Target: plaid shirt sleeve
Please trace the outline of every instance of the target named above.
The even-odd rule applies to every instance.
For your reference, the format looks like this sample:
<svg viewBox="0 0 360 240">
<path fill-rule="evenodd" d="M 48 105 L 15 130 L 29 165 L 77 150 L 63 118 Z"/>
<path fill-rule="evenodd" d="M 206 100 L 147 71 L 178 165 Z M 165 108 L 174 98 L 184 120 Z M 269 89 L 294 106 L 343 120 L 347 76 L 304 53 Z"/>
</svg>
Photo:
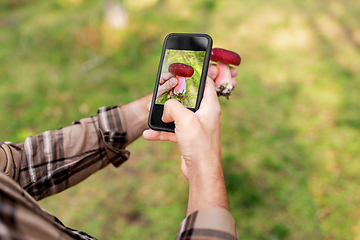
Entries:
<svg viewBox="0 0 360 240">
<path fill-rule="evenodd" d="M 115 107 L 99 108 L 97 116 L 81 119 L 76 121 L 70 126 L 63 128 L 45 132 L 35 136 L 27 137 L 24 143 L 14 144 L 8 142 L 4 143 L 0 143 L 7 156 L 7 161 L 1 161 L 0 166 L 2 171 L 14 180 L 36 200 L 55 194 L 75 185 L 88 177 L 95 172 L 111 163 L 117 167 L 129 158 L 129 152 L 124 149 L 127 139 L 125 118 L 120 107 Z"/>
<path fill-rule="evenodd" d="M 17 184 L 17 183 L 4 173 L 0 172 L 0 239 L 13 240 L 29 240 L 33 239 L 40 240 L 47 240 L 51 239 L 68 240 L 80 239 L 93 240 L 94 238 L 83 232 L 74 230 L 65 226 L 55 217 L 46 211 L 42 209 L 31 195 Z M 9 153 L 4 151 L 0 147 L 0 160 L 3 160 Z"/>
<path fill-rule="evenodd" d="M 75 121 L 71 126 L 46 132 L 32 137 L 27 137 L 24 143 L 16 144 L 8 142 L 0 142 L 0 239 L 36 239 L 40 240 L 55 239 L 95 239 L 87 234 L 64 226 L 61 221 L 40 207 L 36 201 L 64 190 L 82 181 L 93 173 L 111 163 L 118 167 L 129 158 L 129 152 L 124 150 L 127 140 L 125 119 L 119 107 L 99 108 L 97 116 Z M 214 240 L 237 239 L 234 220 L 229 212 L 220 208 L 212 208 L 195 212 L 182 222 L 176 240 L 205 239 Z"/>
<path fill-rule="evenodd" d="M 237 240 L 237 234 L 235 222 L 230 212 L 222 208 L 209 208 L 207 209 L 202 209 L 193 213 L 183 220 L 181 224 L 177 235 L 175 240 L 212 240 Z"/>
</svg>

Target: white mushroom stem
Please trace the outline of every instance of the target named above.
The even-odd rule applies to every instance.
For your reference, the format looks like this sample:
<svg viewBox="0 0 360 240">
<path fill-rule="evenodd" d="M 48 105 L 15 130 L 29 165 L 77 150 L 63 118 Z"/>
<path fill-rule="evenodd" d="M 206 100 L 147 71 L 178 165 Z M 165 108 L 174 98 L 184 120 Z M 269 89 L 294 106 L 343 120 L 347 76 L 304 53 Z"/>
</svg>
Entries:
<svg viewBox="0 0 360 240">
<path fill-rule="evenodd" d="M 230 94 L 233 88 L 231 73 L 230 69 L 229 64 L 219 61 L 217 63 L 218 70 L 219 72 L 215 82 L 216 88 L 218 95 L 222 95 L 228 97 Z"/>
<path fill-rule="evenodd" d="M 177 74 L 176 78 L 178 79 L 178 83 L 175 87 L 174 90 L 174 94 L 178 96 L 181 94 L 185 94 L 186 90 L 186 80 L 189 78 L 187 77 L 178 76 Z"/>
</svg>

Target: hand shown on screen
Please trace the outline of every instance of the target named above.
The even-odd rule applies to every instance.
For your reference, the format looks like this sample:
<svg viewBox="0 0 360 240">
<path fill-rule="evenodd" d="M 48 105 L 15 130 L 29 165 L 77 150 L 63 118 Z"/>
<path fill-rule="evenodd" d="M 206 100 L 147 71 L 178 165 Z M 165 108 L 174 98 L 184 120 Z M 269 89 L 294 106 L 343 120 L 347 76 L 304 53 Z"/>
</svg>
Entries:
<svg viewBox="0 0 360 240">
<path fill-rule="evenodd" d="M 159 85 L 158 90 L 156 97 L 156 99 L 157 99 L 167 92 L 172 89 L 178 84 L 178 80 L 173 74 L 169 73 L 162 73 L 160 77 Z"/>
</svg>

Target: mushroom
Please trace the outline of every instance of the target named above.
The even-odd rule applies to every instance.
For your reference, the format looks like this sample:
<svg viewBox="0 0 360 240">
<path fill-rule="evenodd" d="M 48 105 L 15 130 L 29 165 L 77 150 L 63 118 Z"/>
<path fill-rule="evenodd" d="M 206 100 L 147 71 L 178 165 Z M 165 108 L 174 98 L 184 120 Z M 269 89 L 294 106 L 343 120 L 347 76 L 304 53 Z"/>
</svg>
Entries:
<svg viewBox="0 0 360 240">
<path fill-rule="evenodd" d="M 237 53 L 227 50 L 220 48 L 213 48 L 211 54 L 211 58 L 209 58 L 213 61 L 217 61 L 217 65 L 219 73 L 215 81 L 216 89 L 218 97 L 219 96 L 225 96 L 228 100 L 234 86 L 233 84 L 234 80 L 232 79 L 229 64 L 231 64 L 237 66 L 241 63 L 241 59 L 239 55 Z"/>
<path fill-rule="evenodd" d="M 194 70 L 193 67 L 190 66 L 182 63 L 173 63 L 168 67 L 169 72 L 176 76 L 176 77 L 178 80 L 178 84 L 174 87 L 173 91 L 175 95 L 184 94 L 186 91 L 186 80 L 194 74 Z"/>
</svg>

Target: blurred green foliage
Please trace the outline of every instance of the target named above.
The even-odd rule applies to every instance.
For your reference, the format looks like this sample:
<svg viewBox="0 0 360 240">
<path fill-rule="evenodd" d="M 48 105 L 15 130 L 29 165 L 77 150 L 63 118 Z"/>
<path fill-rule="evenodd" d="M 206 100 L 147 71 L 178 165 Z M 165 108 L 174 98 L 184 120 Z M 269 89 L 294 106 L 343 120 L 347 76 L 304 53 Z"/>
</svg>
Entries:
<svg viewBox="0 0 360 240">
<path fill-rule="evenodd" d="M 210 34 L 214 40 L 214 47 L 222 47 L 238 52 L 242 57 L 236 88 L 229 100 L 221 99 L 222 111 L 222 149 L 223 163 L 231 211 L 236 221 L 240 239 L 356 239 L 360 237 L 360 144 L 360 41 L 360 0 L 346 1 L 290 1 L 194 0 L 190 1 L 158 0 L 121 1 L 129 13 L 129 25 L 121 30 L 112 29 L 104 20 L 104 3 L 99 0 L 5 0 L 0 2 L 0 108 L 1 140 L 22 142 L 26 136 L 69 125 L 73 120 L 95 114 L 98 107 L 127 103 L 153 91 L 163 40 L 169 32 L 198 32 Z M 119 169 L 108 167 L 77 186 L 39 203 L 69 226 L 84 231 L 101 239 L 174 239 L 180 222 L 185 216 L 187 200 L 187 182 L 180 173 L 179 152 L 175 144 L 147 142 L 140 138 L 129 147 L 131 158 Z"/>
</svg>

